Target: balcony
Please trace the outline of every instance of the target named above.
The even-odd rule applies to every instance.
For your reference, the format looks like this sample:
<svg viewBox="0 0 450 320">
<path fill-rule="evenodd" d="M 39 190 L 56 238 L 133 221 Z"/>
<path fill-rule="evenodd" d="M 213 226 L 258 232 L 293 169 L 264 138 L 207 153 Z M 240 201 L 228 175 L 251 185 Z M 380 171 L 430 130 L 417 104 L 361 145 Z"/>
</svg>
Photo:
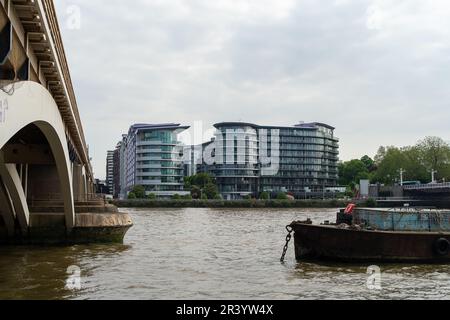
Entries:
<svg viewBox="0 0 450 320">
<path fill-rule="evenodd" d="M 150 161 L 167 162 L 173 162 L 180 163 L 183 161 L 180 159 L 163 159 L 160 157 L 138 157 L 137 156 L 136 161 Z M 160 163 L 159 165 L 161 165 Z"/>
<path fill-rule="evenodd" d="M 172 141 L 168 142 L 158 141 L 154 140 L 156 141 L 138 141 L 136 144 L 137 147 L 142 146 L 176 146 L 181 144 L 181 142 L 177 141 Z"/>
<path fill-rule="evenodd" d="M 136 150 L 137 155 L 138 154 L 149 153 L 162 153 L 162 150 L 157 148 L 153 149 L 155 148 L 146 148 L 144 149 L 140 149 Z"/>
</svg>

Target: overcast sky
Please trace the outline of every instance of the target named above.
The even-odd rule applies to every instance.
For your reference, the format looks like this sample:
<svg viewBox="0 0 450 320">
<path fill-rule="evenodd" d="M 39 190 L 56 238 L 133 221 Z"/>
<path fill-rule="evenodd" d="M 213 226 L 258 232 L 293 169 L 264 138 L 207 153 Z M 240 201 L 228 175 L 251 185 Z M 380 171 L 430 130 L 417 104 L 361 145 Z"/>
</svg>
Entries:
<svg viewBox="0 0 450 320">
<path fill-rule="evenodd" d="M 160 123 L 173 122 L 191 125 L 196 121 L 202 121 L 206 130 L 214 123 L 224 121 L 243 121 L 269 125 L 293 125 L 301 121 L 325 122 L 336 127 L 336 134 L 341 140 L 341 159 L 346 160 L 366 154 L 373 156 L 380 145 L 409 145 L 428 135 L 436 135 L 450 141 L 450 0 L 420 0 L 203 0 L 57 0 L 56 4 L 74 86 L 87 140 L 89 144 L 96 176 L 104 179 L 106 150 L 112 149 L 132 123 Z"/>
</svg>

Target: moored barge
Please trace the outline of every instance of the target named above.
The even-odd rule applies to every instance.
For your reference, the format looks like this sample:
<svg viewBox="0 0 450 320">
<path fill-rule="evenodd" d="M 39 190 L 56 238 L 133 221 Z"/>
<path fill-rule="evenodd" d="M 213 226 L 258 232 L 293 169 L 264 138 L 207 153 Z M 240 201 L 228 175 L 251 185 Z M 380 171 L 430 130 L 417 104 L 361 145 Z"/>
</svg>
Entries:
<svg viewBox="0 0 450 320">
<path fill-rule="evenodd" d="M 360 261 L 383 262 L 409 262 L 450 263 L 450 211 L 406 208 L 386 210 L 382 209 L 358 209 L 350 207 L 343 211 L 339 212 L 335 223 L 326 223 L 314 226 L 310 220 L 293 222 L 288 228 L 294 233 L 295 256 L 297 260 L 311 259 L 340 261 L 345 262 Z"/>
</svg>

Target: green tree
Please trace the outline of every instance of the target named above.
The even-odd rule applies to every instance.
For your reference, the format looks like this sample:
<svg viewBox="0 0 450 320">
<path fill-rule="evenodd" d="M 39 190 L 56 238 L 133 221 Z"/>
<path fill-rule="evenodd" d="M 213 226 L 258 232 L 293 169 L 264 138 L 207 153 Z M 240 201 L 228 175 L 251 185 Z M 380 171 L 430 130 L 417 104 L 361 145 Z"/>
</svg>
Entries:
<svg viewBox="0 0 450 320">
<path fill-rule="evenodd" d="M 369 171 L 366 166 L 366 165 L 362 160 L 354 159 L 347 162 L 340 163 L 338 168 L 339 174 L 339 183 L 342 185 L 354 185 L 359 184 L 361 179 L 370 179 Z"/>
<path fill-rule="evenodd" d="M 450 145 L 442 139 L 438 137 L 426 137 L 415 145 L 400 148 L 392 146 L 380 146 L 373 160 L 368 155 L 364 156 L 359 160 L 353 160 L 339 164 L 339 183 L 351 187 L 359 183 L 360 179 L 368 178 L 374 183 L 383 183 L 388 185 L 400 182 L 400 170 L 403 169 L 403 180 L 421 181 L 423 184 L 431 181 L 431 170 L 437 170 L 436 179 L 443 179 L 450 180 Z"/>
<path fill-rule="evenodd" d="M 378 155 L 377 158 L 378 159 L 377 170 L 373 178 L 373 182 L 378 182 L 386 184 L 392 184 L 399 181 L 400 174 L 399 171 L 400 169 L 405 167 L 406 162 L 405 156 L 401 149 L 394 147 L 387 147 L 382 149 L 383 154 Z"/>
<path fill-rule="evenodd" d="M 436 178 L 444 178 L 448 179 L 450 176 L 450 145 L 442 139 L 438 137 L 427 137 L 419 142 L 416 146 L 418 150 L 422 164 L 429 171 L 434 170 L 438 171 L 437 172 Z"/>
<path fill-rule="evenodd" d="M 382 146 L 380 146 L 377 152 L 377 153 L 374 158 L 374 161 L 376 165 L 380 164 L 384 157 L 385 157 L 386 153 L 386 147 Z"/>
<path fill-rule="evenodd" d="M 185 200 L 192 200 L 192 196 L 189 194 L 187 195 L 186 195 L 182 197 L 184 201 Z"/>
<path fill-rule="evenodd" d="M 281 192 L 279 194 L 278 192 L 277 199 L 278 200 L 287 200 L 288 198 L 289 197 L 285 194 L 287 193 Z"/>
<path fill-rule="evenodd" d="M 366 155 L 362 157 L 361 160 L 367 168 L 368 172 L 372 172 L 376 170 L 376 168 L 375 161 L 371 159 L 368 155 Z"/>
<path fill-rule="evenodd" d="M 209 199 L 215 199 L 219 193 L 216 185 L 212 183 L 208 183 L 204 188 L 203 192 L 207 197 Z"/>
<path fill-rule="evenodd" d="M 150 193 L 148 196 L 149 201 L 150 200 L 154 200 L 158 198 L 157 197 L 154 193 Z"/>
<path fill-rule="evenodd" d="M 268 192 L 262 192 L 259 197 L 260 200 L 269 200 L 270 196 Z"/>
<path fill-rule="evenodd" d="M 131 192 L 129 192 L 128 197 L 128 199 L 136 199 L 136 197 L 135 193 Z"/>
<path fill-rule="evenodd" d="M 424 183 L 431 181 L 430 176 L 425 166 L 421 162 L 420 150 L 415 146 L 413 147 L 408 147 L 402 148 L 403 158 L 404 156 L 404 164 L 402 168 L 404 171 L 404 181 L 410 180 L 411 181 L 420 181 Z"/>
<path fill-rule="evenodd" d="M 132 189 L 132 192 L 135 194 L 136 198 L 140 199 L 144 199 L 146 197 L 145 188 L 143 186 L 137 185 Z"/>
<path fill-rule="evenodd" d="M 355 196 L 354 187 L 355 186 L 347 186 L 345 194 L 346 198 L 347 197 L 353 198 Z"/>
<path fill-rule="evenodd" d="M 203 189 L 204 188 L 205 188 L 207 184 L 213 183 L 213 179 L 211 175 L 207 173 L 200 173 L 188 178 L 188 184 L 190 184 L 192 186 L 197 186 Z"/>
<path fill-rule="evenodd" d="M 183 178 L 184 180 L 184 189 L 186 190 L 190 190 L 192 186 L 192 177 L 185 177 Z"/>
<path fill-rule="evenodd" d="M 186 190 L 190 190 L 192 198 L 197 199 L 201 199 L 203 194 L 209 199 L 214 199 L 218 198 L 219 192 L 216 184 L 213 178 L 210 174 L 206 173 L 200 173 L 193 176 L 185 178 L 184 182 Z"/>
<path fill-rule="evenodd" d="M 202 194 L 202 193 L 201 189 L 197 186 L 192 186 L 191 189 L 191 197 L 194 199 L 200 199 Z"/>
<path fill-rule="evenodd" d="M 392 184 L 400 182 L 400 170 L 403 169 L 403 180 L 420 181 L 424 183 L 431 181 L 430 176 L 421 159 L 422 150 L 417 146 L 410 146 L 401 148 L 393 147 L 388 147 L 384 148 L 383 156 L 378 157 L 379 161 L 377 165 L 377 169 L 373 177 L 373 182 L 378 182 L 386 184 Z"/>
</svg>

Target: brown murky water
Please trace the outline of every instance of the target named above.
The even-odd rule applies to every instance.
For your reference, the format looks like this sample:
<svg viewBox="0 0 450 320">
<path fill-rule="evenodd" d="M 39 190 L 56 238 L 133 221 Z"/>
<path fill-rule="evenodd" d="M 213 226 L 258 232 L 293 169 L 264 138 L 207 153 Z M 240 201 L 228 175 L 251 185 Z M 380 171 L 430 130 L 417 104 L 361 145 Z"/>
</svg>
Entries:
<svg viewBox="0 0 450 320">
<path fill-rule="evenodd" d="M 0 299 L 450 299 L 450 265 L 381 265 L 381 290 L 368 290 L 367 285 L 367 265 L 297 263 L 294 259 L 292 243 L 285 264 L 280 264 L 279 259 L 286 234 L 284 226 L 292 221 L 311 217 L 316 222 L 334 219 L 336 210 L 262 209 L 248 210 L 180 209 L 148 210 L 123 210 L 132 213 L 135 225 L 129 232 L 123 245 L 102 245 L 59 247 L 0 247 Z M 81 290 L 71 290 L 66 287 L 69 266 L 77 266 L 81 272 Z"/>
</svg>

